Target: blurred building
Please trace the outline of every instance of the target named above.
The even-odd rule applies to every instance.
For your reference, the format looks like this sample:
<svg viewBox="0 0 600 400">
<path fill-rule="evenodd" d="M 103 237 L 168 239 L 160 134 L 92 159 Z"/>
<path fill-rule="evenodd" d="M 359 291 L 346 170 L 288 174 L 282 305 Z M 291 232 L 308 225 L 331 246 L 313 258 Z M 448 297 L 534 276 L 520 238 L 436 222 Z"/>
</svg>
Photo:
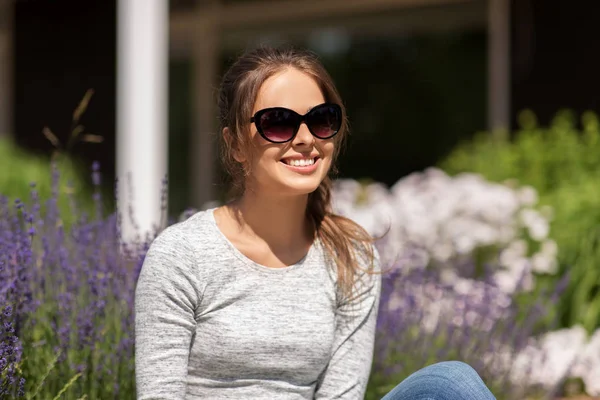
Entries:
<svg viewBox="0 0 600 400">
<path fill-rule="evenodd" d="M 222 194 L 221 173 L 217 162 L 215 92 L 220 74 L 242 50 L 259 43 L 295 43 L 318 52 L 337 83 L 348 108 L 352 126 L 351 144 L 339 163 L 343 175 L 357 178 L 368 177 L 390 184 L 409 172 L 431 166 L 457 143 L 480 129 L 514 126 L 518 110 L 531 107 L 546 122 L 557 109 L 568 106 L 578 111 L 599 109 L 597 97 L 599 60 L 593 19 L 600 9 L 599 2 L 562 2 L 554 0 L 170 0 L 168 17 L 168 162 L 171 208 L 174 213 L 189 205 L 197 206 Z M 75 150 L 85 159 L 100 159 L 106 176 L 115 177 L 115 148 L 117 141 L 117 74 L 118 10 L 125 0 L 15 0 L 0 2 L 0 72 L 0 132 L 11 132 L 19 144 L 32 149 L 48 150 L 46 140 L 39 132 L 47 124 L 59 135 L 67 135 L 72 111 L 87 89 L 94 88 L 95 95 L 82 121 L 89 131 L 106 137 L 102 146 L 81 145 Z"/>
</svg>

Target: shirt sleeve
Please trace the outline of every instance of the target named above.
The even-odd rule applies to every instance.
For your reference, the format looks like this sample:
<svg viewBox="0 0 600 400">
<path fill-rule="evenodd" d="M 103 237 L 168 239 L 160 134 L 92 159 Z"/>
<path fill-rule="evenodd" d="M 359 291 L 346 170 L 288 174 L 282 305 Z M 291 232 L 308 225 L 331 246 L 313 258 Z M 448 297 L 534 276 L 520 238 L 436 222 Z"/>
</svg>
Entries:
<svg viewBox="0 0 600 400">
<path fill-rule="evenodd" d="M 137 283 L 135 297 L 135 368 L 137 395 L 137 400 L 160 399 L 184 399 L 186 393 L 188 361 L 192 337 L 196 327 L 195 312 L 199 300 L 193 274 L 195 263 L 194 253 L 185 237 L 171 228 L 167 228 L 152 244 L 146 255 Z"/>
<path fill-rule="evenodd" d="M 381 285 L 380 262 L 379 256 L 375 250 L 374 267 L 374 274 L 360 271 L 358 276 L 355 295 L 350 299 L 338 305 L 335 318 L 336 324 L 335 336 L 332 356 L 325 370 L 320 376 L 314 398 L 321 400 L 329 399 L 360 400 L 364 398 L 366 389 L 370 374 L 374 349 L 375 331 L 380 297 Z"/>
</svg>

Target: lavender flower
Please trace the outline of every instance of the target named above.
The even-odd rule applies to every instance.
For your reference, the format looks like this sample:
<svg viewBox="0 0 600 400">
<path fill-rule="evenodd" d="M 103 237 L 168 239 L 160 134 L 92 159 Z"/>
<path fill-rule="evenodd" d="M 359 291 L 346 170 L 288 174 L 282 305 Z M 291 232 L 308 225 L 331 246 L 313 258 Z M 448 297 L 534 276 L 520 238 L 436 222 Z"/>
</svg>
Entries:
<svg viewBox="0 0 600 400">
<path fill-rule="evenodd" d="M 25 394 L 23 389 L 25 382 L 24 378 L 20 377 L 17 371 L 16 366 L 20 363 L 22 355 L 22 349 L 20 341 L 15 334 L 15 330 L 13 325 L 15 317 L 13 312 L 13 308 L 10 304 L 6 304 L 0 316 L 0 321 L 3 329 L 0 330 L 0 398 L 12 396 L 22 397 Z"/>
<path fill-rule="evenodd" d="M 57 165 L 53 164 L 53 196 L 49 199 L 40 199 L 32 184 L 30 201 L 25 202 L 17 201 L 13 207 L 7 199 L 0 198 L 0 292 L 12 305 L 10 320 L 3 314 L 0 320 L 3 337 L 0 360 L 3 382 L 9 382 L 12 396 L 36 386 L 50 360 L 58 356 L 51 373 L 44 382 L 39 396 L 53 398 L 67 383 L 55 377 L 74 376 L 77 372 L 87 371 L 69 388 L 78 398 L 85 394 L 91 399 L 129 397 L 135 393 L 133 367 L 134 346 L 133 335 L 133 297 L 139 269 L 138 260 L 142 260 L 148 248 L 147 243 L 124 250 L 119 235 L 118 219 L 115 214 L 104 216 L 99 189 L 99 166 L 95 165 L 92 171 L 96 194 L 88 204 L 81 204 L 72 193 L 61 191 L 61 179 Z M 17 373 L 16 365 L 21 362 L 21 354 L 24 360 L 20 368 L 26 377 L 34 377 L 32 382 L 21 380 Z M 71 215 L 64 215 L 60 205 L 68 203 Z"/>
</svg>

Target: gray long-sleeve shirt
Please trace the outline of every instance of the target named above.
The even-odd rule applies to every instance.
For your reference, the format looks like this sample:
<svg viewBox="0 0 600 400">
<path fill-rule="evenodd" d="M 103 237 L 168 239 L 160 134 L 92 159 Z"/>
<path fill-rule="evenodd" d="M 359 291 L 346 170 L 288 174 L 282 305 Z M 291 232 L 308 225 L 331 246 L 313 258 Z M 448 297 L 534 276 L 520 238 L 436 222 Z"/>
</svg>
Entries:
<svg viewBox="0 0 600 400">
<path fill-rule="evenodd" d="M 357 279 L 357 294 L 352 301 L 338 301 L 336 294 L 337 273 L 326 263 L 322 247 L 317 240 L 303 260 L 286 268 L 270 268 L 257 264 L 237 250 L 218 228 L 211 209 L 197 213 L 185 221 L 166 229 L 153 242 L 148 252 L 138 280 L 135 297 L 135 355 L 137 399 L 363 399 L 370 371 L 373 354 L 375 328 L 381 287 L 381 275 L 361 272 Z M 380 270 L 377 257 L 375 269 Z"/>
</svg>

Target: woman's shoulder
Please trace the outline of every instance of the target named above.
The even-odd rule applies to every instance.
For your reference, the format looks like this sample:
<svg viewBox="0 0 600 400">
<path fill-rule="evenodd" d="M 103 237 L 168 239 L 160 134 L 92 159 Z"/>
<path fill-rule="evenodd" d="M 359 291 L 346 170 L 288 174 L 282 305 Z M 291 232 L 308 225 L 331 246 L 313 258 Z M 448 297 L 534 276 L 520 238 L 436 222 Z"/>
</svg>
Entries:
<svg viewBox="0 0 600 400">
<path fill-rule="evenodd" d="M 171 225 L 160 232 L 151 243 L 145 255 L 141 275 L 146 276 L 161 277 L 165 279 L 184 281 L 193 280 L 199 287 L 205 277 L 211 275 L 211 254 L 217 254 L 218 250 L 213 249 L 219 245 L 215 239 L 215 226 L 212 219 L 212 209 L 193 213 L 185 219 Z"/>
<path fill-rule="evenodd" d="M 176 250 L 181 257 L 186 253 L 190 254 L 202 251 L 202 247 L 214 241 L 215 235 L 215 227 L 214 218 L 212 213 L 214 209 L 207 210 L 197 211 L 190 213 L 184 218 L 166 228 L 156 236 L 151 245 L 151 248 L 171 249 Z"/>
</svg>

